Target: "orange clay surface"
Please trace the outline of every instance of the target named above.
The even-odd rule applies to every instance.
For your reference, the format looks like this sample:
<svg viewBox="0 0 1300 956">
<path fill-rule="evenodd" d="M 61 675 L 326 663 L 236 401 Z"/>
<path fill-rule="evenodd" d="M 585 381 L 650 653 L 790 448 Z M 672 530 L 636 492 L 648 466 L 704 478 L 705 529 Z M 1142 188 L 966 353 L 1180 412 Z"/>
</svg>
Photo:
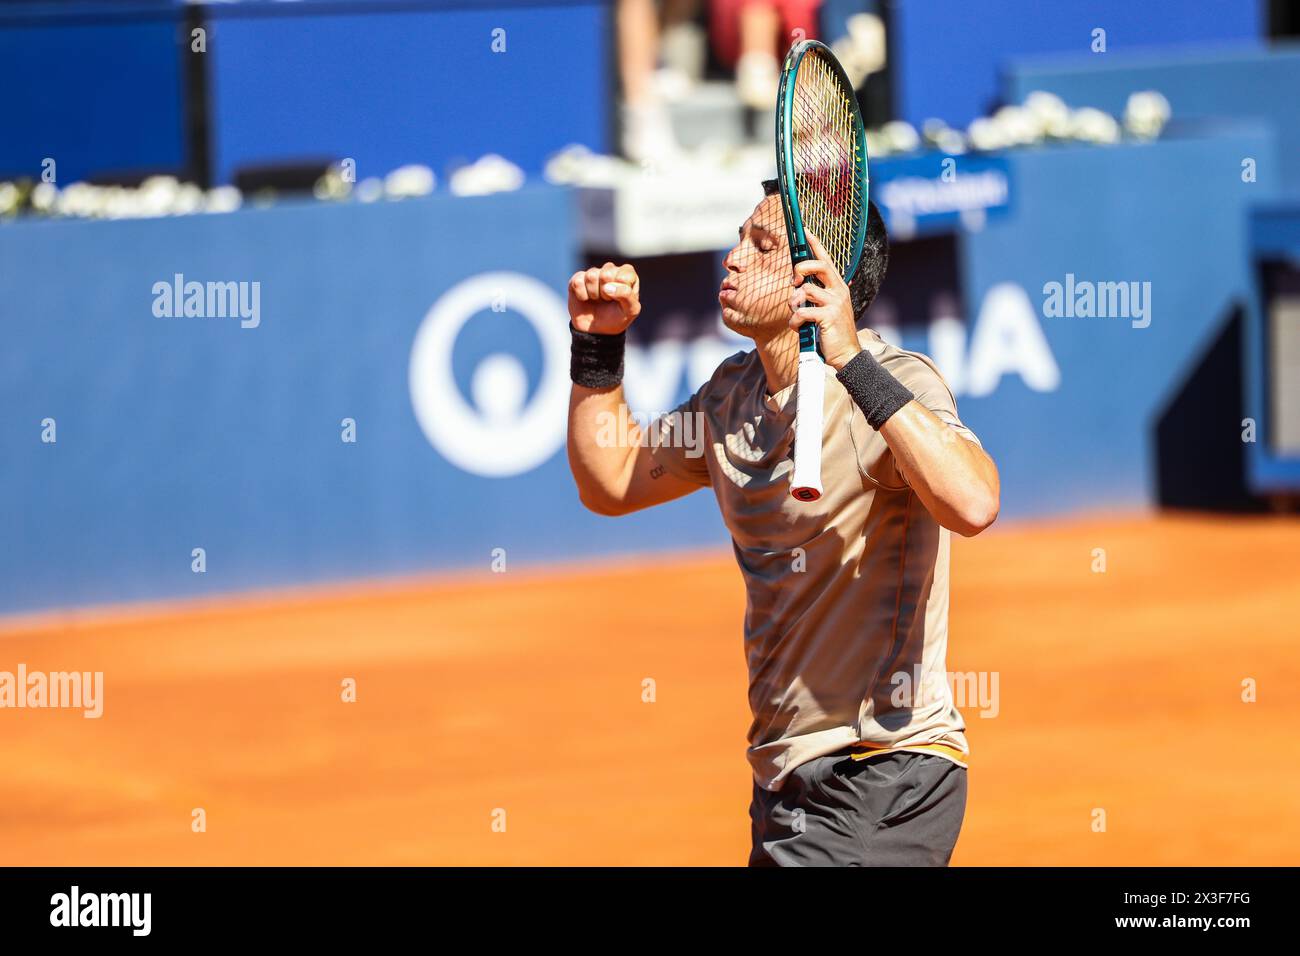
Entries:
<svg viewBox="0 0 1300 956">
<path fill-rule="evenodd" d="M 729 553 L 375 585 L 188 604 L 0 620 L 0 670 L 103 670 L 106 712 L 98 721 L 67 710 L 0 710 L 0 865 L 283 864 L 738 864 L 748 850 L 745 678 L 740 629 L 744 593 Z M 998 527 L 973 540 L 955 539 L 950 670 L 998 674 L 998 713 L 981 718 L 978 701 L 963 707 L 973 751 L 968 810 L 954 864 L 1296 864 L 1300 859 L 1300 768 L 1295 749 L 1300 700 L 1300 522 L 1275 518 L 1138 518 Z M 343 679 L 356 678 L 357 702 L 340 701 Z M 207 832 L 191 832 L 193 808 L 206 810 Z M 1106 573 L 1091 570 L 1097 548 L 1105 549 Z M 1258 702 L 1243 702 L 1243 682 L 1254 682 Z M 505 832 L 493 832 L 495 809 L 504 809 Z M 641 700 L 647 679 L 654 681 L 654 703 Z"/>
</svg>

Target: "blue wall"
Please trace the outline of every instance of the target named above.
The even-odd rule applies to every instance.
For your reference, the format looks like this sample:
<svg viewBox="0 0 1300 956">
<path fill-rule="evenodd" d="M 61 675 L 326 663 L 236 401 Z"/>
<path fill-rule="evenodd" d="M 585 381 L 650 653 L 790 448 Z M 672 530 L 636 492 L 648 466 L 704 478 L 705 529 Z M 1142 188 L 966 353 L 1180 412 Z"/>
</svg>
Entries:
<svg viewBox="0 0 1300 956">
<path fill-rule="evenodd" d="M 1148 505 L 1155 501 L 1154 427 L 1160 413 L 1229 316 L 1234 305 L 1249 298 L 1253 279 L 1247 266 L 1247 208 L 1276 194 L 1275 174 L 1247 184 L 1240 178 L 1240 156 L 1258 155 L 1265 169 L 1277 154 L 1269 130 L 1241 130 L 1236 133 L 1106 149 L 1079 147 L 1029 152 L 1012 156 L 1017 195 L 1014 216 L 969 239 L 963 247 L 967 316 L 977 316 L 990 289 L 1000 283 L 1014 282 L 1040 310 L 1044 285 L 1073 273 L 1078 280 L 1151 282 L 1152 317 L 1148 328 L 1136 328 L 1124 319 L 1041 317 L 1043 330 L 1061 374 L 1058 388 L 1047 392 L 1031 390 L 1016 376 L 1004 377 L 992 395 L 959 399 L 964 416 L 996 455 L 1002 474 L 1006 515 L 1035 515 L 1082 509 Z"/>
<path fill-rule="evenodd" d="M 1277 157 L 1283 188 L 1300 193 L 1300 45 L 1291 44 L 1265 50 L 1239 49 L 1178 56 L 1134 55 L 1049 61 L 1037 58 L 1011 63 L 1006 72 L 1006 98 L 1017 103 L 1033 90 L 1054 92 L 1073 106 L 1093 106 L 1121 116 L 1129 95 L 1136 90 L 1158 89 L 1170 102 L 1174 123 L 1213 119 L 1253 119 L 1272 126 L 1278 141 Z"/>
<path fill-rule="evenodd" d="M 893 0 L 894 26 L 890 39 L 895 101 L 901 117 L 917 125 L 933 116 L 960 127 L 997 106 L 1002 92 L 1000 73 L 1009 59 L 1030 54 L 1080 55 L 1102 61 L 1156 47 L 1201 46 L 1257 40 L 1263 36 L 1263 4 L 1252 0 L 1210 0 L 1201 3 L 1184 0 L 1093 0 L 1061 3 L 1038 0 Z M 1106 30 L 1106 53 L 1090 54 L 1093 29 Z"/>
<path fill-rule="evenodd" d="M 608 521 L 582 512 L 556 444 L 541 467 L 507 480 L 467 475 L 435 452 L 413 415 L 408 373 L 414 337 L 432 303 L 467 276 L 498 270 L 533 277 L 561 291 L 576 257 L 569 192 L 541 187 L 508 196 L 336 207 L 312 205 L 160 221 L 27 223 L 0 229 L 0 316 L 6 346 L 0 357 L 0 514 L 6 547 L 0 550 L 0 608 L 12 609 L 132 599 L 467 565 L 486 566 L 493 547 L 505 547 L 512 563 L 578 551 L 592 543 L 670 545 L 677 529 L 708 514 L 703 495 L 678 507 L 668 520 L 646 515 L 624 524 L 623 538 L 606 537 Z M 155 318 L 152 286 L 180 272 L 190 280 L 261 282 L 261 323 L 244 329 L 237 319 Z M 521 355 L 536 391 L 538 336 L 514 312 L 494 314 L 488 305 L 474 315 L 505 353 Z M 563 299 L 519 305 L 566 329 Z M 195 546 L 207 549 L 207 574 L 192 573 L 190 553 Z M 341 442 L 341 419 L 357 421 L 357 443 Z M 56 419 L 57 443 L 41 443 L 41 421 Z M 563 406 L 550 409 L 551 431 L 563 440 Z M 459 364 L 474 360 L 473 348 L 457 349 Z M 448 255 L 448 235 L 457 235 L 457 256 Z"/>
<path fill-rule="evenodd" d="M 211 82 L 215 175 L 225 183 L 240 165 L 318 157 L 356 159 L 358 178 L 383 174 L 404 163 L 425 163 L 443 176 L 450 167 L 496 152 L 532 173 L 539 172 L 548 156 L 571 142 L 606 150 L 610 79 L 606 0 L 588 2 L 455 4 L 430 0 L 366 13 L 363 5 L 251 3 L 212 6 Z M 505 30 L 505 52 L 493 52 L 494 29 Z M 563 58 L 563 69 L 558 69 L 557 50 L 581 51 Z"/>
<path fill-rule="evenodd" d="M 571 143 L 607 150 L 613 81 L 609 0 L 387 0 L 371 3 L 348 0 L 309 0 L 293 3 L 246 0 L 206 5 L 207 51 L 203 55 L 209 79 L 210 158 L 217 182 L 229 182 L 240 165 L 353 158 L 359 177 L 382 176 L 400 165 L 423 162 L 442 174 L 493 151 L 537 174 L 550 154 Z M 182 0 L 0 4 L 0 88 L 7 104 L 0 139 L 0 177 L 40 177 L 43 158 L 55 158 L 60 185 L 106 173 L 147 170 L 182 173 L 187 164 L 185 60 L 190 54 Z M 505 52 L 492 52 L 496 29 L 504 31 Z M 556 50 L 579 50 L 557 69 Z"/>
<path fill-rule="evenodd" d="M 46 4 L 0 5 L 0 87 L 5 103 L 0 135 L 0 178 L 41 177 L 43 159 L 52 157 L 57 164 L 57 182 L 63 185 L 101 173 L 148 168 L 178 172 L 185 162 L 182 90 L 178 44 L 181 19 L 177 2 L 131 2 L 112 5 L 79 3 L 56 7 Z"/>
<path fill-rule="evenodd" d="M 487 568 L 493 548 L 504 548 L 511 567 L 548 559 L 726 543 L 708 492 L 640 515 L 611 520 L 587 514 L 578 504 L 563 451 L 567 380 L 564 283 L 580 259 L 572 192 L 539 186 L 478 200 L 436 196 L 402 203 L 286 205 L 225 215 L 124 222 L 23 221 L 0 227 L 0 528 L 0 610 L 18 610 L 460 567 Z M 902 322 L 903 343 L 943 357 L 963 414 L 1001 464 L 1005 518 L 1153 503 L 1153 422 L 1237 300 L 1250 297 L 1245 208 L 1272 195 L 1273 182 L 1241 183 L 1236 162 L 1246 150 L 1271 164 L 1274 147 L 1268 132 L 1245 128 L 1147 145 L 1029 150 L 1005 158 L 1012 197 L 1005 215 L 955 241 L 961 346 L 941 345 L 917 321 Z M 1153 321 L 1141 330 L 1125 319 L 1048 318 L 1042 314 L 1043 285 L 1071 274 L 1088 281 L 1149 281 Z M 153 287 L 178 273 L 188 280 L 260 282 L 260 325 L 244 329 L 237 318 L 158 318 Z M 667 367 L 665 393 L 681 395 L 737 344 L 707 335 Z M 1024 341 L 1005 336 L 1007 328 L 1038 337 L 1060 378 L 1026 385 Z M 904 290 L 909 246 L 901 246 L 881 301 L 941 291 L 929 273 Z M 191 549 L 206 548 L 207 573 L 191 572 Z M 357 443 L 341 441 L 342 419 L 356 420 Z M 57 421 L 57 443 L 40 441 L 45 418 Z M 440 394 L 413 399 L 412 380 Z M 645 351 L 635 376 L 646 395 Z"/>
</svg>

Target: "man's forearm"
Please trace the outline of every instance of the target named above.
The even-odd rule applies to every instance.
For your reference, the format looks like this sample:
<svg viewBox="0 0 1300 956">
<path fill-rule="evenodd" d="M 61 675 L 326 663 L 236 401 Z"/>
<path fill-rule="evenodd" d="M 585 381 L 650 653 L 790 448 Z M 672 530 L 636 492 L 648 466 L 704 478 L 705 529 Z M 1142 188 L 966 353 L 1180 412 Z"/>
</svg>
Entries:
<svg viewBox="0 0 1300 956">
<path fill-rule="evenodd" d="M 568 458 L 581 500 L 589 509 L 606 514 L 615 513 L 626 492 L 630 467 L 641 440 L 640 429 L 626 406 L 622 384 L 610 388 L 596 389 L 574 384 L 571 393 L 568 424 Z"/>
<path fill-rule="evenodd" d="M 967 537 L 978 533 L 992 523 L 998 513 L 1000 490 L 996 466 L 985 452 L 974 443 L 967 441 L 926 407 L 915 400 L 914 395 L 867 352 L 860 349 L 850 358 L 837 358 L 837 376 L 873 428 L 878 430 L 889 446 L 899 470 L 934 518 L 942 525 Z"/>
<path fill-rule="evenodd" d="M 945 527 L 965 536 L 974 536 L 994 522 L 999 508 L 1000 488 L 996 465 L 978 445 L 966 439 L 914 399 L 890 417 L 880 429 L 904 477 L 936 520 Z"/>
</svg>

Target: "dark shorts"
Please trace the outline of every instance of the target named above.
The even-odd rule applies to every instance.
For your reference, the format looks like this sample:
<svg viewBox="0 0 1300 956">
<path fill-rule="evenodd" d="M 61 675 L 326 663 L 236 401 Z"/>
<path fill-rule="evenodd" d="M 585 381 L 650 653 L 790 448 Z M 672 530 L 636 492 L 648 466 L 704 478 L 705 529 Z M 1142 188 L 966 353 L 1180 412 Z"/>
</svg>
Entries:
<svg viewBox="0 0 1300 956">
<path fill-rule="evenodd" d="M 901 752 L 855 761 L 845 751 L 812 760 L 792 770 L 777 793 L 755 786 L 750 810 L 752 842 L 749 866 L 947 866 L 964 818 L 967 790 L 967 770 L 952 761 L 932 754 Z"/>
</svg>

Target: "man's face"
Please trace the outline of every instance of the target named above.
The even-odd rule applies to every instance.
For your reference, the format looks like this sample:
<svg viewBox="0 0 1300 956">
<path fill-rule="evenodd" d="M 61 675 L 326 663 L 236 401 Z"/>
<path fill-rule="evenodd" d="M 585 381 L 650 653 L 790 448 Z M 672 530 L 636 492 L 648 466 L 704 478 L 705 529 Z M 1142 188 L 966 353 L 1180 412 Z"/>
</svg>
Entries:
<svg viewBox="0 0 1300 956">
<path fill-rule="evenodd" d="M 728 274 L 721 284 L 719 297 L 724 325 L 730 329 L 751 338 L 761 338 L 787 328 L 791 313 L 790 299 L 794 288 L 791 262 L 779 196 L 767 196 L 758 205 L 751 216 L 740 228 L 738 241 L 723 261 Z"/>
</svg>

